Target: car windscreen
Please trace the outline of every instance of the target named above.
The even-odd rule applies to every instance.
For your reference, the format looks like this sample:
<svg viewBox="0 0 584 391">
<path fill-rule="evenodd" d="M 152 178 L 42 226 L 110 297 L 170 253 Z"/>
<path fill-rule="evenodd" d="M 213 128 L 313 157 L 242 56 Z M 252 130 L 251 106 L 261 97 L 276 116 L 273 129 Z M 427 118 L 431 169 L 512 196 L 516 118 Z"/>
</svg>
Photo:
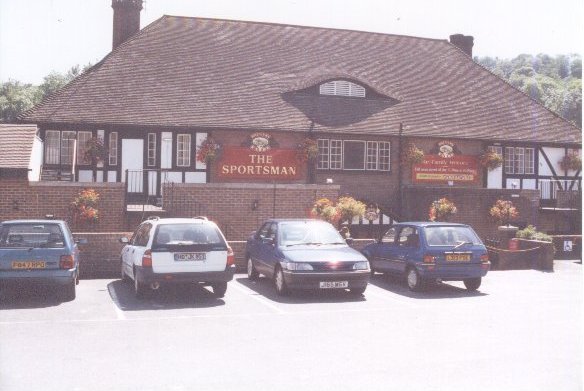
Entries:
<svg viewBox="0 0 584 391">
<path fill-rule="evenodd" d="M 482 242 L 471 228 L 463 226 L 433 226 L 431 227 L 426 227 L 425 230 L 426 239 L 429 246 L 455 246 L 463 243 L 482 244 Z"/>
<path fill-rule="evenodd" d="M 279 243 L 284 246 L 319 244 L 346 244 L 346 242 L 334 227 L 329 223 L 317 221 L 299 221 L 297 222 L 284 222 L 279 225 Z"/>
<path fill-rule="evenodd" d="M 15 224 L 6 224 L 1 226 L 0 233 L 0 247 L 7 248 L 18 248 L 22 247 L 31 248 L 65 248 L 65 242 L 64 235 L 59 224 L 31 223 L 19 223 Z"/>
<path fill-rule="evenodd" d="M 152 245 L 152 249 L 173 247 L 178 246 L 202 246 L 217 249 L 226 249 L 226 244 L 219 232 L 217 227 L 211 224 L 196 224 L 182 223 L 180 224 L 162 224 L 158 226 Z"/>
</svg>

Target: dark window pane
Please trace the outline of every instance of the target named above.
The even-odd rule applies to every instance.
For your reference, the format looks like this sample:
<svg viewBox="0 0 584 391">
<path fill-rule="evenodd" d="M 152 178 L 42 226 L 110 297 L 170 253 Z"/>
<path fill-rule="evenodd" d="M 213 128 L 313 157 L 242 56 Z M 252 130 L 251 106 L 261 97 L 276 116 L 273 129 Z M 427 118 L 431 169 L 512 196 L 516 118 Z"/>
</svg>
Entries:
<svg viewBox="0 0 584 391">
<path fill-rule="evenodd" d="M 344 169 L 349 170 L 365 170 L 365 142 L 357 141 L 344 141 Z"/>
</svg>

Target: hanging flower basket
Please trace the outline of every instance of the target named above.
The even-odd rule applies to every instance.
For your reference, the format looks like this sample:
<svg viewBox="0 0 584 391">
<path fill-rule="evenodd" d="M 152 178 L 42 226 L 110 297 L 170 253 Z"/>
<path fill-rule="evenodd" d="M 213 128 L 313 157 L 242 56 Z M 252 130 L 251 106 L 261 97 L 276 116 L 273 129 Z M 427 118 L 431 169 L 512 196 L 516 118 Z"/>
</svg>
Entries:
<svg viewBox="0 0 584 391">
<path fill-rule="evenodd" d="M 212 138 L 206 138 L 197 149 L 196 160 L 202 163 L 208 164 L 210 163 L 219 157 L 221 150 L 221 145 Z"/>
<path fill-rule="evenodd" d="M 574 170 L 577 171 L 581 170 L 581 162 L 582 164 L 579 154 L 572 152 L 566 155 L 561 159 L 559 163 L 561 168 L 566 171 L 570 170 Z"/>
<path fill-rule="evenodd" d="M 305 138 L 302 142 L 297 145 L 296 152 L 296 156 L 298 161 L 302 162 L 311 161 L 317 158 L 319 152 L 318 148 L 317 141 L 309 138 Z"/>
<path fill-rule="evenodd" d="M 83 160 L 88 163 L 96 162 L 103 162 L 107 159 L 108 155 L 108 151 L 100 137 L 91 137 L 86 143 L 83 147 L 84 151 Z"/>
<path fill-rule="evenodd" d="M 486 151 L 480 155 L 479 160 L 481 165 L 486 168 L 490 171 L 494 170 L 502 166 L 503 162 L 503 157 L 499 154 L 493 151 Z"/>
<path fill-rule="evenodd" d="M 490 216 L 501 225 L 509 225 L 510 221 L 520 215 L 517 209 L 511 201 L 497 200 L 494 204 L 489 211 Z"/>
<path fill-rule="evenodd" d="M 447 221 L 449 217 L 457 213 L 457 208 L 454 203 L 446 198 L 442 198 L 438 200 L 433 201 L 429 209 L 429 221 Z"/>
<path fill-rule="evenodd" d="M 415 164 L 419 164 L 423 162 L 425 156 L 424 151 L 416 147 L 415 143 L 409 143 L 406 148 L 402 159 L 402 163 L 411 165 Z"/>
</svg>

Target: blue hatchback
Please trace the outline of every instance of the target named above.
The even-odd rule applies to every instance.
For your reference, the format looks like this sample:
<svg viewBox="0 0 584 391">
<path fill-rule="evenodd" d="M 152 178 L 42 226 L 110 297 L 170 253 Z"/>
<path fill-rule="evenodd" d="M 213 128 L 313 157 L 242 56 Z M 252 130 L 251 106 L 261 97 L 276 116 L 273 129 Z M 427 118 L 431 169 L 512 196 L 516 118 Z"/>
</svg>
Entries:
<svg viewBox="0 0 584 391">
<path fill-rule="evenodd" d="M 76 286 L 79 281 L 79 250 L 66 222 L 59 220 L 12 220 L 1 222 L 0 227 L 0 283 L 4 286 L 10 283 L 23 282 L 38 284 L 56 284 L 61 286 L 65 300 L 73 300 L 76 295 Z M 86 240 L 80 240 L 83 244 Z"/>
<path fill-rule="evenodd" d="M 390 273 L 405 276 L 409 288 L 414 291 L 420 290 L 426 282 L 439 280 L 450 281 L 463 281 L 465 286 L 469 290 L 476 290 L 480 287 L 482 279 L 488 272 L 490 265 L 486 248 L 472 228 L 469 225 L 439 222 L 409 222 L 392 225 L 378 242 L 367 246 L 361 251 L 369 259 L 372 272 Z"/>
</svg>

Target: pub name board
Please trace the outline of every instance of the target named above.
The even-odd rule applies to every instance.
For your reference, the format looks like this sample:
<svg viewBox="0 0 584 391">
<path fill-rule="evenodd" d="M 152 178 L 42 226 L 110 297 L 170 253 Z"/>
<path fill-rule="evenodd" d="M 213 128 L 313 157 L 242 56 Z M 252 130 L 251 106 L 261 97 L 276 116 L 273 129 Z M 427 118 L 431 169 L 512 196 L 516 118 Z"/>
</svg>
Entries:
<svg viewBox="0 0 584 391">
<path fill-rule="evenodd" d="M 466 155 L 462 155 L 458 150 L 454 144 L 448 141 L 442 141 L 437 144 L 435 149 L 425 156 L 423 162 L 412 166 L 413 181 L 421 183 L 426 182 L 443 183 L 451 181 L 462 182 L 475 182 L 478 180 L 479 170 L 478 160 L 476 156 Z"/>
</svg>

